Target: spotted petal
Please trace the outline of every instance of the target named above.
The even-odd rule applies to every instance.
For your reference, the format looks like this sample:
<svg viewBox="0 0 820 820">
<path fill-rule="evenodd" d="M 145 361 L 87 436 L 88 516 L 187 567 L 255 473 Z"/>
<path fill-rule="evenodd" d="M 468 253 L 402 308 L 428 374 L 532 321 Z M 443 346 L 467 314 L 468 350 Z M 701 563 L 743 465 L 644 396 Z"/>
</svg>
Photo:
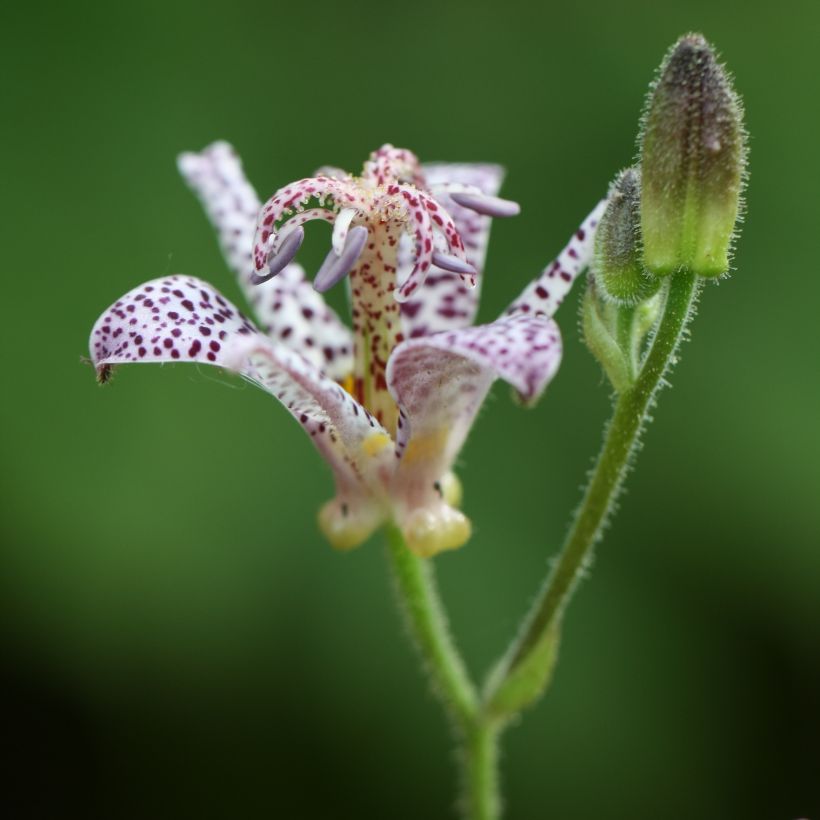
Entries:
<svg viewBox="0 0 820 820">
<path fill-rule="evenodd" d="M 378 497 L 379 488 L 388 482 L 395 462 L 391 438 L 375 419 L 338 385 L 300 355 L 265 338 L 238 309 L 208 284 L 195 278 L 176 275 L 154 280 L 130 291 L 103 313 L 92 330 L 90 341 L 92 359 L 101 381 L 106 381 L 113 365 L 126 363 L 190 361 L 225 367 L 246 376 L 279 399 L 308 433 L 333 470 L 344 515 L 357 516 L 356 504 L 367 498 L 365 516 L 374 528 L 380 521 L 380 512 L 371 500 Z"/>
<path fill-rule="evenodd" d="M 528 314 L 552 317 L 578 277 L 591 264 L 593 253 L 595 232 L 606 206 L 606 200 L 602 200 L 585 219 L 582 224 L 555 260 L 546 267 L 539 277 L 532 281 L 506 311 L 507 315 Z"/>
<path fill-rule="evenodd" d="M 352 338 L 349 330 L 313 289 L 299 264 L 291 264 L 270 281 L 258 286 L 252 284 L 254 269 L 252 250 L 257 217 L 261 204 L 255 191 L 246 178 L 239 159 L 227 142 L 216 142 L 199 153 L 184 153 L 179 158 L 178 164 L 181 174 L 198 197 L 217 232 L 221 248 L 231 270 L 235 273 L 261 327 L 272 339 L 300 353 L 334 379 L 343 379 L 352 370 Z"/>
<path fill-rule="evenodd" d="M 492 220 L 456 203 L 450 196 L 451 191 L 473 190 L 492 196 L 499 191 L 504 175 L 502 166 L 491 164 L 461 164 L 433 163 L 422 166 L 427 185 L 437 201 L 451 217 L 458 233 L 463 241 L 467 259 L 478 272 L 475 289 L 468 287 L 462 277 L 433 265 L 422 290 L 401 306 L 405 337 L 415 338 L 439 331 L 466 327 L 472 324 L 478 309 L 481 283 Z M 400 249 L 400 270 L 409 266 L 410 248 L 405 246 Z"/>
<path fill-rule="evenodd" d="M 401 460 L 397 476 L 401 492 L 413 505 L 423 503 L 434 489 L 434 483 L 450 469 L 494 380 L 499 377 L 511 384 L 525 401 L 532 401 L 541 394 L 557 370 L 562 350 L 559 329 L 552 320 L 523 315 L 501 319 L 487 325 L 439 333 L 425 338 L 404 342 L 395 349 L 388 366 L 389 388 L 400 409 L 397 447 Z"/>
</svg>

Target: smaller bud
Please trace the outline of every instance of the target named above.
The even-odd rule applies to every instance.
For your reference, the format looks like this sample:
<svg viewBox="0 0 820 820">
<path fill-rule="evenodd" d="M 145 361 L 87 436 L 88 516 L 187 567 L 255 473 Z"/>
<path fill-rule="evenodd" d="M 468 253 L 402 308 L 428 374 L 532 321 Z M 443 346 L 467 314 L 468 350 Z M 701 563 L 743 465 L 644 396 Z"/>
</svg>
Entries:
<svg viewBox="0 0 820 820">
<path fill-rule="evenodd" d="M 641 137 L 642 188 L 641 219 L 646 269 L 658 276 L 665 275 L 684 267 L 703 277 L 716 277 L 728 272 L 729 252 L 739 210 L 744 174 L 746 151 L 741 105 L 724 68 L 718 63 L 711 47 L 700 34 L 691 34 L 681 38 L 666 56 L 648 98 Z"/>
<path fill-rule="evenodd" d="M 659 280 L 644 270 L 640 231 L 640 171 L 635 168 L 629 168 L 620 173 L 610 188 L 607 206 L 596 232 L 594 257 L 592 266 L 596 281 L 605 295 L 621 305 L 630 306 L 643 302 L 655 294 L 661 285 Z"/>
</svg>

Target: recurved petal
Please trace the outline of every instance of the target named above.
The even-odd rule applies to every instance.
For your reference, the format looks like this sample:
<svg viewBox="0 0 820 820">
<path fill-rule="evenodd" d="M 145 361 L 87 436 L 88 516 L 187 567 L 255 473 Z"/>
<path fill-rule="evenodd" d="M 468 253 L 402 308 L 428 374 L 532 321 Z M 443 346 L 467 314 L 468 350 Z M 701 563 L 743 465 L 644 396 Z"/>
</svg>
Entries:
<svg viewBox="0 0 820 820">
<path fill-rule="evenodd" d="M 452 217 L 464 244 L 468 259 L 479 272 L 483 270 L 492 219 L 457 204 L 450 196 L 449 191 L 474 190 L 493 197 L 499 191 L 505 175 L 505 169 L 499 165 L 483 163 L 463 164 L 433 163 L 424 165 L 423 169 L 428 187 L 433 193 L 436 199 Z"/>
<path fill-rule="evenodd" d="M 261 204 L 254 189 L 245 176 L 240 160 L 231 145 L 223 141 L 217 141 L 200 152 L 185 152 L 178 157 L 177 163 L 179 172 L 196 195 L 218 235 L 220 247 L 229 266 L 239 279 L 240 284 L 249 296 L 251 292 L 250 276 L 254 270 L 251 257 L 251 253 L 257 217 Z"/>
<path fill-rule="evenodd" d="M 103 313 L 93 328 L 90 341 L 91 356 L 101 382 L 106 381 L 114 364 L 186 361 L 217 365 L 242 374 L 275 396 L 299 422 L 332 467 L 340 494 L 365 495 L 387 482 L 394 461 L 393 444 L 386 432 L 350 395 L 300 355 L 265 338 L 238 309 L 208 284 L 192 277 L 169 276 L 143 284 L 122 297 Z"/>
<path fill-rule="evenodd" d="M 257 328 L 232 304 L 207 283 L 192 277 L 172 275 L 145 283 L 125 294 L 101 315 L 93 327 L 89 343 L 92 360 L 101 383 L 106 381 L 113 366 L 121 363 L 190 361 L 225 366 L 230 360 L 230 349 L 237 339 L 258 334 Z"/>
<path fill-rule="evenodd" d="M 541 394 L 557 370 L 562 350 L 559 329 L 552 320 L 525 314 L 498 320 L 492 324 L 436 334 L 426 338 L 404 342 L 396 348 L 388 363 L 387 376 L 390 390 L 400 410 L 397 445 L 401 458 L 396 478 L 396 491 L 411 507 L 428 504 L 439 491 L 437 482 L 451 467 L 494 380 L 499 377 L 510 383 L 525 401 L 533 401 Z"/>
<path fill-rule="evenodd" d="M 586 218 L 556 259 L 545 268 L 539 277 L 532 281 L 506 311 L 507 315 L 525 314 L 552 317 L 579 275 L 590 265 L 593 256 L 595 232 L 608 202 L 602 199 Z"/>
<path fill-rule="evenodd" d="M 217 233 L 222 251 L 229 266 L 235 274 L 261 328 L 273 340 L 299 352 L 334 379 L 341 379 L 352 370 L 352 339 L 350 331 L 313 288 L 299 265 L 292 263 L 270 281 L 258 286 L 251 284 L 255 270 L 252 258 L 252 250 L 257 217 L 261 204 L 255 191 L 246 178 L 239 158 L 227 142 L 217 142 L 198 153 L 184 153 L 179 157 L 178 164 L 180 172 L 199 199 Z"/>
<path fill-rule="evenodd" d="M 461 276 L 433 265 L 422 289 L 401 306 L 404 330 L 406 338 L 415 338 L 444 330 L 456 329 L 471 325 L 477 313 L 487 247 L 492 220 L 454 202 L 447 191 L 472 190 L 494 196 L 500 188 L 505 172 L 501 166 L 492 164 L 461 164 L 433 163 L 422 166 L 428 189 L 432 192 L 436 200 L 452 218 L 464 244 L 467 259 L 477 271 L 476 288 L 469 288 Z M 400 247 L 400 270 L 409 265 L 411 247 Z"/>
<path fill-rule="evenodd" d="M 271 340 L 299 353 L 334 380 L 343 380 L 353 369 L 353 347 L 352 334 L 316 290 L 299 265 L 292 263 L 273 279 L 257 287 L 253 300 L 254 309 L 262 328 Z"/>
</svg>

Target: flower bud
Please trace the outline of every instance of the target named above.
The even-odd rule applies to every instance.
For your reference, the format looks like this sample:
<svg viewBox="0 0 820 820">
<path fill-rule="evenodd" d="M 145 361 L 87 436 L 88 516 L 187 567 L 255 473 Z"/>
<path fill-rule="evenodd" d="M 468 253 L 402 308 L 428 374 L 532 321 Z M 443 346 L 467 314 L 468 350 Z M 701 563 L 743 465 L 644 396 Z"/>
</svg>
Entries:
<svg viewBox="0 0 820 820">
<path fill-rule="evenodd" d="M 596 232 L 594 260 L 592 266 L 596 281 L 606 296 L 621 305 L 631 306 L 644 301 L 656 293 L 661 281 L 644 271 L 640 232 L 640 173 L 638 169 L 628 168 L 617 177 L 610 190 L 606 209 Z"/>
<path fill-rule="evenodd" d="M 644 116 L 641 143 L 642 182 L 641 217 L 645 267 L 656 275 L 665 275 L 684 267 L 701 276 L 716 277 L 728 271 L 730 246 L 739 209 L 746 152 L 741 105 L 724 68 L 718 63 L 710 46 L 700 34 L 691 34 L 681 38 L 666 56 L 649 96 Z"/>
</svg>

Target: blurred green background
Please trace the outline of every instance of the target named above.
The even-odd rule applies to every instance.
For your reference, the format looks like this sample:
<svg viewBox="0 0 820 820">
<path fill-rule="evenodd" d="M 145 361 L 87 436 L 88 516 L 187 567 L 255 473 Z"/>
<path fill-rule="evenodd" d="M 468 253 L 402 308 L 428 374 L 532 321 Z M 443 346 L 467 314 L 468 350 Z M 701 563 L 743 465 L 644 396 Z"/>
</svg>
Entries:
<svg viewBox="0 0 820 820">
<path fill-rule="evenodd" d="M 394 608 L 379 539 L 348 555 L 334 554 L 315 531 L 315 510 L 331 494 L 331 478 L 296 425 L 268 395 L 204 367 L 123 368 L 109 389 L 99 389 L 81 360 L 93 320 L 120 294 L 147 279 L 178 270 L 208 279 L 239 300 L 201 209 L 175 172 L 174 155 L 221 137 L 235 143 L 262 197 L 325 162 L 356 170 L 369 152 L 387 140 L 433 159 L 502 162 L 510 172 L 503 192 L 523 203 L 522 217 L 495 226 L 480 318 L 489 320 L 558 250 L 617 170 L 630 162 L 644 90 L 669 43 L 686 30 L 701 30 L 722 50 L 746 102 L 752 150 L 748 213 L 732 279 L 707 289 L 671 391 L 664 392 L 619 514 L 569 615 L 554 689 L 506 738 L 503 771 L 509 818 L 791 818 L 820 816 L 820 414 L 817 243 L 819 5 L 815 2 L 596 2 L 583 4 L 175 2 L 8 4 L 0 14 L 0 85 L 3 101 L 2 220 L 5 284 L 1 584 L 5 744 L 16 762 L 4 800 L 24 799 L 11 816 L 138 818 L 446 818 L 452 805 L 453 756 L 443 720 L 418 671 Z M 577 337 L 577 302 L 559 312 L 567 349 L 562 371 L 538 409 L 523 412 L 497 387 L 463 454 L 460 470 L 476 535 L 466 548 L 436 561 L 455 629 L 473 671 L 482 674 L 509 638 L 560 540 L 608 414 L 608 390 Z M 317 228 L 299 258 L 313 270 L 326 252 L 327 232 Z"/>
</svg>

